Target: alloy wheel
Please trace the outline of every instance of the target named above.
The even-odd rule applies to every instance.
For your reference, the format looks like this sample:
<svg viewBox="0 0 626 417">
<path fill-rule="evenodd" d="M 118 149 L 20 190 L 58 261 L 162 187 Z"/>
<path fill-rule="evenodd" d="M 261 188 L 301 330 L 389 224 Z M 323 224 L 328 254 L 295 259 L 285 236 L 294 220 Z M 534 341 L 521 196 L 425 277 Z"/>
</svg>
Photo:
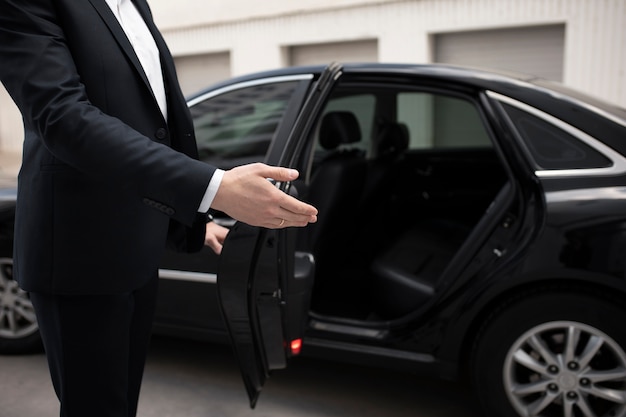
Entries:
<svg viewBox="0 0 626 417">
<path fill-rule="evenodd" d="M 621 346 L 606 334 L 594 327 L 581 323 L 570 321 L 554 321 L 542 324 L 532 328 L 517 339 L 508 352 L 504 363 L 503 374 L 504 386 L 509 399 L 520 416 L 563 417 L 626 417 L 626 354 Z"/>
<path fill-rule="evenodd" d="M 17 282 L 13 280 L 12 274 L 13 264 L 12 259 L 8 258 L 0 258 L 0 337 L 7 339 L 20 339 L 31 335 L 37 331 L 38 327 L 34 310 L 31 302 L 26 292 L 19 288 Z"/>
</svg>

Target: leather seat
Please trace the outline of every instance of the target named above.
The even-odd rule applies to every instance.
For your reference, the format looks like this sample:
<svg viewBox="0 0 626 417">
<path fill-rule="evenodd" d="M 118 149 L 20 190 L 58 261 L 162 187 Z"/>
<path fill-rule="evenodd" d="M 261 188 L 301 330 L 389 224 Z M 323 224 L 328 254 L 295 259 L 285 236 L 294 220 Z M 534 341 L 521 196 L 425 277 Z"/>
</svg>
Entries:
<svg viewBox="0 0 626 417">
<path fill-rule="evenodd" d="M 371 291 L 376 311 L 380 316 L 387 319 L 401 317 L 417 310 L 431 299 L 435 293 L 441 275 L 468 234 L 470 230 L 455 223 L 440 219 L 425 219 L 404 233 L 375 258 L 371 267 L 372 276 Z"/>
</svg>

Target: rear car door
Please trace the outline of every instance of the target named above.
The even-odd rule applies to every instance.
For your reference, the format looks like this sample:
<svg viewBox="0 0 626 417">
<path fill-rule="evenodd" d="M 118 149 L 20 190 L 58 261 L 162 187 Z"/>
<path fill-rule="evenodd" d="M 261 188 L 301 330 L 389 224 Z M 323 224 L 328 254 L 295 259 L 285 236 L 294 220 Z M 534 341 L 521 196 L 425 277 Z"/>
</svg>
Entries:
<svg viewBox="0 0 626 417">
<path fill-rule="evenodd" d="M 238 222 L 230 230 L 221 255 L 218 273 L 218 295 L 223 314 L 239 364 L 250 401 L 250 406 L 254 408 L 262 387 L 273 370 L 286 368 L 289 358 L 300 352 L 314 274 L 313 257 L 307 253 L 296 253 L 296 229 L 291 228 L 274 230 L 254 227 Z M 312 127 L 324 101 L 341 73 L 341 65 L 331 64 L 314 84 L 292 128 L 286 135 L 279 132 L 268 155 L 267 164 L 302 169 L 297 164 L 300 154 L 305 151 L 305 138 Z M 288 194 L 297 195 L 296 187 L 289 183 L 276 183 L 277 187 Z"/>
</svg>

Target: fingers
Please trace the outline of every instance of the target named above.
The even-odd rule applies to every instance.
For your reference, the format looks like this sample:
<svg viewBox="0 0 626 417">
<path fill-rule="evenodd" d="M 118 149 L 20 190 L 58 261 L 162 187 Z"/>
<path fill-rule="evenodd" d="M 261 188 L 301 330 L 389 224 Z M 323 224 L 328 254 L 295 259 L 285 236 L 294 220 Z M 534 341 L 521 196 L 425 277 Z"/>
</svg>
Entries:
<svg viewBox="0 0 626 417">
<path fill-rule="evenodd" d="M 220 255 L 223 247 L 223 244 L 222 244 L 212 238 L 210 239 L 205 240 L 205 246 L 207 246 L 212 249 L 215 254 Z"/>
<path fill-rule="evenodd" d="M 279 205 L 274 208 L 270 208 L 270 212 L 269 216 L 271 217 L 270 223 L 263 227 L 270 228 L 301 227 L 307 226 L 308 224 L 317 222 L 317 209 L 313 206 L 297 199 L 278 190 L 274 187 L 279 193 L 280 200 Z"/>
<path fill-rule="evenodd" d="M 272 228 L 297 227 L 303 227 L 311 223 L 317 222 L 317 209 L 310 205 L 300 201 L 290 196 L 286 196 L 289 197 L 284 201 L 280 208 L 279 213 L 276 217 L 276 221 L 275 223 L 267 227 Z"/>
<path fill-rule="evenodd" d="M 317 216 L 302 218 L 297 218 L 294 220 L 288 220 L 285 217 L 281 218 L 276 218 L 274 222 L 265 226 L 266 228 L 275 229 L 280 229 L 290 227 L 303 227 L 308 225 L 317 221 Z"/>
<path fill-rule="evenodd" d="M 207 223 L 205 231 L 205 245 L 211 248 L 215 253 L 219 255 L 222 251 L 222 247 L 229 229 L 212 222 Z"/>
<path fill-rule="evenodd" d="M 318 211 L 315 207 L 309 204 L 303 202 L 293 197 L 283 193 L 284 198 L 279 207 L 288 213 L 288 214 L 301 215 L 308 217 L 312 217 L 317 215 Z"/>
</svg>

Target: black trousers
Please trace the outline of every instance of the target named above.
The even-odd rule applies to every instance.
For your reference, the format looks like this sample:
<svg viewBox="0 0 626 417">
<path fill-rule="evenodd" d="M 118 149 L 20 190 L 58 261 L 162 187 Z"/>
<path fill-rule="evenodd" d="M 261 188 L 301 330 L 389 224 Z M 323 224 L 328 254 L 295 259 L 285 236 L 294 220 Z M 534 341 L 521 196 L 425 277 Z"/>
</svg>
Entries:
<svg viewBox="0 0 626 417">
<path fill-rule="evenodd" d="M 29 294 L 35 310 L 47 357 L 54 388 L 60 403 L 60 417 L 134 417 L 136 413 L 142 377 L 149 344 L 156 299 L 158 280 L 156 276 L 148 285 L 133 292 L 111 295 L 61 295 L 37 293 Z"/>
</svg>

